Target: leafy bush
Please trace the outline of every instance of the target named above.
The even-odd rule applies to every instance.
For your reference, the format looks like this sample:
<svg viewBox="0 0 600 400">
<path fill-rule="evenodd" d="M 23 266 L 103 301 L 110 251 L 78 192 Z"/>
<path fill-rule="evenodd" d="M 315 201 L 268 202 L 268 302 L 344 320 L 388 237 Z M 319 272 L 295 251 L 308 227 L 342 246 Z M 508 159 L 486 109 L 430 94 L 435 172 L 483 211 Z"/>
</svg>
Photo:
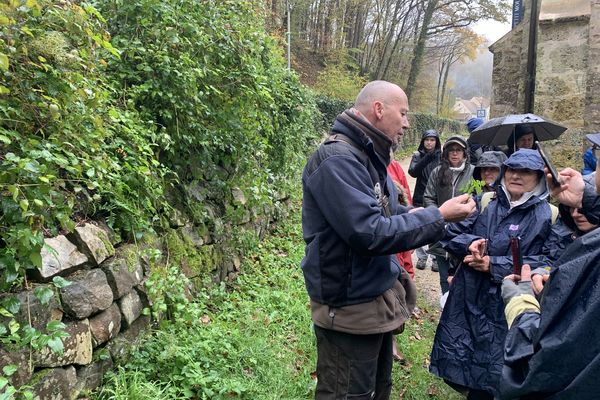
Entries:
<svg viewBox="0 0 600 400">
<path fill-rule="evenodd" d="M 321 113 L 321 124 L 322 122 L 321 128 L 324 133 L 330 130 L 333 123 L 338 115 L 346 109 L 352 107 L 354 101 L 350 101 L 342 100 L 337 98 L 320 95 L 316 97 L 316 103 L 318 108 Z"/>
<path fill-rule="evenodd" d="M 202 177 L 208 198 L 231 200 L 230 186 L 238 186 L 249 196 L 250 203 L 266 201 L 274 196 L 270 188 L 278 184 L 278 180 L 296 168 L 306 149 L 313 123 L 314 103 L 308 92 L 302 88 L 296 77 L 285 70 L 284 63 L 273 39 L 266 34 L 256 13 L 256 4 L 250 1 L 140 0 L 98 0 L 98 5 L 108 20 L 114 44 L 121 52 L 121 60 L 110 60 L 109 69 L 120 80 L 114 90 L 138 108 L 146 120 L 151 120 L 157 126 L 161 160 L 178 173 L 184 183 Z"/>
<path fill-rule="evenodd" d="M 44 234 L 53 234 L 73 227 L 73 219 L 82 219 L 93 215 L 106 217 L 114 227 L 130 234 L 148 229 L 160 208 L 168 206 L 162 201 L 163 181 L 169 171 L 160 165 L 154 157 L 154 128 L 139 118 L 135 111 L 121 106 L 113 98 L 104 68 L 108 59 L 118 60 L 119 54 L 109 42 L 100 14 L 90 5 L 42 0 L 30 0 L 22 4 L 13 1 L 1 5 L 3 29 L 0 35 L 0 115 L 1 169 L 0 176 L 2 213 L 0 217 L 0 289 L 18 284 L 26 269 L 39 267 Z"/>
</svg>

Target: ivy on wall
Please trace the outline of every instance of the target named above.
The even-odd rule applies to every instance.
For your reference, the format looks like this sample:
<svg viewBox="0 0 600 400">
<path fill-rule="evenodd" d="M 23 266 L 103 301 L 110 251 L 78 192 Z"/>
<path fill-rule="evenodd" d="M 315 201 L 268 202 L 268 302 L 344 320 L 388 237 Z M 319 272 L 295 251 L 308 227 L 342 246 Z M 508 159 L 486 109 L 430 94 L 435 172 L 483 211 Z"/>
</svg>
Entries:
<svg viewBox="0 0 600 400">
<path fill-rule="evenodd" d="M 263 30 L 259 1 L 96 0 L 92 3 L 42 0 L 12 0 L 1 5 L 0 32 L 0 154 L 0 290 L 22 285 L 26 270 L 41 266 L 40 252 L 44 237 L 70 230 L 78 219 L 102 218 L 127 238 L 136 239 L 148 231 L 165 229 L 173 206 L 188 212 L 194 222 L 205 225 L 224 241 L 229 232 L 223 226 L 239 224 L 251 214 L 273 206 L 295 179 L 314 132 L 314 119 L 317 113 L 312 96 L 287 69 L 275 41 Z M 194 199 L 182 188 L 191 183 L 196 184 Z M 233 187 L 243 196 L 234 199 Z"/>
</svg>

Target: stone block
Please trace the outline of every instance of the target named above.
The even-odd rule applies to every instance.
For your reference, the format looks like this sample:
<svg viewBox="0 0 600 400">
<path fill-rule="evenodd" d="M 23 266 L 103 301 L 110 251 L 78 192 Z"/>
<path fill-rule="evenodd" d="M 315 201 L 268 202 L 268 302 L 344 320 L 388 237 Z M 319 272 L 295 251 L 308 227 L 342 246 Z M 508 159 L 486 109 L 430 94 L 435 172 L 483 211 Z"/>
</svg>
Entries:
<svg viewBox="0 0 600 400">
<path fill-rule="evenodd" d="M 119 300 L 119 305 L 123 317 L 122 321 L 122 325 L 126 328 L 130 326 L 141 314 L 143 309 L 143 305 L 139 295 L 138 295 L 137 291 L 133 290 L 127 294 L 120 299 Z"/>
<path fill-rule="evenodd" d="M 94 224 L 89 223 L 82 226 L 76 227 L 74 231 L 68 235 L 69 239 L 73 241 L 78 247 L 88 258 L 91 263 L 96 266 L 115 254 L 115 250 L 110 240 L 108 233 Z"/>
<path fill-rule="evenodd" d="M 46 369 L 39 371 L 34 374 L 31 382 L 33 398 L 35 400 L 58 400 L 73 399 L 77 396 L 75 389 L 77 378 L 75 368 L 71 366 L 64 368 L 58 368 Z"/>
<path fill-rule="evenodd" d="M 205 243 L 204 239 L 199 235 L 198 230 L 198 229 L 193 226 L 189 225 L 187 225 L 182 228 L 181 229 L 181 234 L 185 237 L 190 240 L 190 241 L 194 246 L 196 248 L 201 248 Z"/>
<path fill-rule="evenodd" d="M 131 291 L 133 287 L 139 284 L 142 280 L 144 276 L 144 271 L 140 259 L 136 256 L 130 260 L 118 256 L 113 259 L 103 264 L 102 268 L 106 275 L 109 284 L 113 292 L 114 298 L 117 299 L 122 297 Z"/>
<path fill-rule="evenodd" d="M 91 364 L 78 368 L 76 373 L 77 377 L 76 388 L 76 392 L 91 391 L 99 387 L 102 382 L 104 374 L 112 369 L 114 365 L 112 360 L 108 354 L 105 359 L 96 361 Z"/>
<path fill-rule="evenodd" d="M 113 301 L 113 293 L 109 285 L 105 274 L 100 268 L 87 271 L 81 271 L 69 277 L 72 283 L 68 286 L 64 287 L 60 289 L 62 303 L 65 311 L 71 316 L 80 319 L 87 318 L 87 317 L 110 307 Z"/>
<path fill-rule="evenodd" d="M 234 203 L 241 204 L 239 205 L 244 205 L 248 202 L 243 191 L 239 188 L 235 187 L 231 189 L 231 194 L 233 198 Z"/>
<path fill-rule="evenodd" d="M 40 269 L 31 270 L 32 277 L 40 281 L 45 282 L 50 281 L 55 275 L 65 275 L 85 267 L 88 261 L 87 257 L 77 249 L 75 245 L 68 240 L 66 236 L 61 235 L 54 238 L 48 238 L 44 240 L 45 244 L 41 251 L 42 265 Z"/>
<path fill-rule="evenodd" d="M 118 232 L 117 232 L 111 228 L 103 221 L 97 221 L 97 226 L 101 229 L 107 234 L 110 241 L 113 246 L 122 242 L 122 239 Z"/>
<path fill-rule="evenodd" d="M 111 307 L 89 319 L 91 333 L 92 335 L 93 347 L 97 347 L 98 345 L 102 344 L 115 337 L 119 332 L 121 328 L 121 313 L 118 304 L 114 303 Z"/>
<path fill-rule="evenodd" d="M 76 382 L 76 372 L 74 367 L 70 366 L 65 368 L 57 368 L 47 369 L 36 372 L 33 376 L 31 383 L 33 396 L 34 400 L 57 400 L 72 399 L 76 398 L 75 388 Z"/>
<path fill-rule="evenodd" d="M 54 352 L 48 347 L 43 348 L 33 353 L 33 363 L 35 367 L 52 367 L 63 366 L 71 364 L 85 365 L 91 363 L 92 359 L 92 336 L 90 330 L 89 322 L 86 318 L 85 320 L 69 323 L 67 324 L 66 331 L 70 336 L 62 339 L 64 347 L 64 352 L 60 354 Z"/>
<path fill-rule="evenodd" d="M 121 333 L 115 338 L 109 341 L 105 348 L 110 352 L 110 354 L 115 364 L 122 364 L 128 360 L 131 349 L 136 342 L 144 335 L 150 324 L 150 317 L 146 316 L 142 316 L 133 322 L 133 323 L 128 329 Z"/>
<path fill-rule="evenodd" d="M 32 372 L 29 367 L 29 353 L 28 349 L 21 349 L 10 352 L 6 349 L 0 348 L 0 372 L 6 365 L 15 365 L 17 368 L 16 372 L 9 378 L 9 382 L 15 387 L 19 387 L 28 383 L 32 376 Z"/>
<path fill-rule="evenodd" d="M 175 208 L 172 208 L 167 214 L 167 216 L 169 220 L 169 224 L 171 228 L 177 228 L 185 226 L 188 222 L 189 222 L 185 216 L 182 212 Z"/>
</svg>

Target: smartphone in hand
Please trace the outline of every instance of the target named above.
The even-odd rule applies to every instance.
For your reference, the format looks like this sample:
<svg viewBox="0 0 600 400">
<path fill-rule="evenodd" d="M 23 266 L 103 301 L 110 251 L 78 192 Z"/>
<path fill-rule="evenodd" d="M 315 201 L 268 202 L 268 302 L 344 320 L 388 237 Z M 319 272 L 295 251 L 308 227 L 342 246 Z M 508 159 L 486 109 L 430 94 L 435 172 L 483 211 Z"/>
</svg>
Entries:
<svg viewBox="0 0 600 400">
<path fill-rule="evenodd" d="M 487 254 L 488 240 L 486 239 L 484 239 L 484 241 L 481 246 L 480 249 L 480 254 L 482 258 L 486 256 Z"/>
<path fill-rule="evenodd" d="M 549 173 L 551 174 L 554 185 L 559 186 L 560 186 L 560 181 L 558 173 L 556 169 L 553 165 L 548 156 L 543 149 L 539 141 L 535 141 L 538 151 L 540 155 L 548 169 Z"/>
<path fill-rule="evenodd" d="M 521 270 L 523 263 L 522 255 L 520 249 L 519 237 L 513 237 L 510 241 L 513 269 L 513 274 L 519 275 L 521 274 Z"/>
</svg>

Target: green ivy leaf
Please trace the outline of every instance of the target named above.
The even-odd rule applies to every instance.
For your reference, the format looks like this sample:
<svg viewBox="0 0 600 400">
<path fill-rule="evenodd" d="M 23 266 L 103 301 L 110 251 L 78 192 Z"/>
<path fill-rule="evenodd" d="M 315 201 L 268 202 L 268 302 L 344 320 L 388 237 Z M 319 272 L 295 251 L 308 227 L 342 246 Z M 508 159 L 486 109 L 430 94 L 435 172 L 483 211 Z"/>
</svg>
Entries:
<svg viewBox="0 0 600 400">
<path fill-rule="evenodd" d="M 32 263 L 35 267 L 40 268 L 42 267 L 42 260 L 41 253 L 37 252 L 33 253 L 30 253 L 29 258 Z"/>
<path fill-rule="evenodd" d="M 64 350 L 64 346 L 62 340 L 59 338 L 52 338 L 48 341 L 47 346 L 54 352 L 60 354 L 62 354 Z"/>
<path fill-rule="evenodd" d="M 12 376 L 18 369 L 17 365 L 11 364 L 3 367 L 2 370 L 5 376 Z"/>
<path fill-rule="evenodd" d="M 59 276 L 55 276 L 52 280 L 52 281 L 57 288 L 63 288 L 72 284 L 72 282 L 65 279 Z"/>
<path fill-rule="evenodd" d="M 0 390 L 4 388 L 8 383 L 8 379 L 0 376 Z M 0 396 L 0 399 L 4 398 L 8 399 L 11 397 L 5 397 L 5 395 L 1 395 L 3 396 Z"/>
<path fill-rule="evenodd" d="M 59 321 L 51 321 L 47 323 L 46 327 L 47 331 L 51 332 L 55 332 L 60 331 L 66 329 L 66 325 L 63 322 Z"/>
<path fill-rule="evenodd" d="M 19 312 L 21 304 L 18 298 L 13 296 L 7 298 L 2 301 L 2 306 L 7 309 L 10 313 L 15 314 Z"/>
<path fill-rule="evenodd" d="M 52 290 L 49 287 L 45 286 L 41 286 L 34 289 L 34 295 L 39 299 L 42 304 L 48 304 L 48 303 L 54 294 Z"/>
<path fill-rule="evenodd" d="M 10 312 L 6 309 L 4 307 L 0 307 L 0 316 L 11 318 L 14 317 L 14 314 Z"/>
<path fill-rule="evenodd" d="M 27 211 L 29 207 L 29 203 L 27 199 L 22 199 L 19 203 L 20 208 L 25 212 Z"/>
</svg>

